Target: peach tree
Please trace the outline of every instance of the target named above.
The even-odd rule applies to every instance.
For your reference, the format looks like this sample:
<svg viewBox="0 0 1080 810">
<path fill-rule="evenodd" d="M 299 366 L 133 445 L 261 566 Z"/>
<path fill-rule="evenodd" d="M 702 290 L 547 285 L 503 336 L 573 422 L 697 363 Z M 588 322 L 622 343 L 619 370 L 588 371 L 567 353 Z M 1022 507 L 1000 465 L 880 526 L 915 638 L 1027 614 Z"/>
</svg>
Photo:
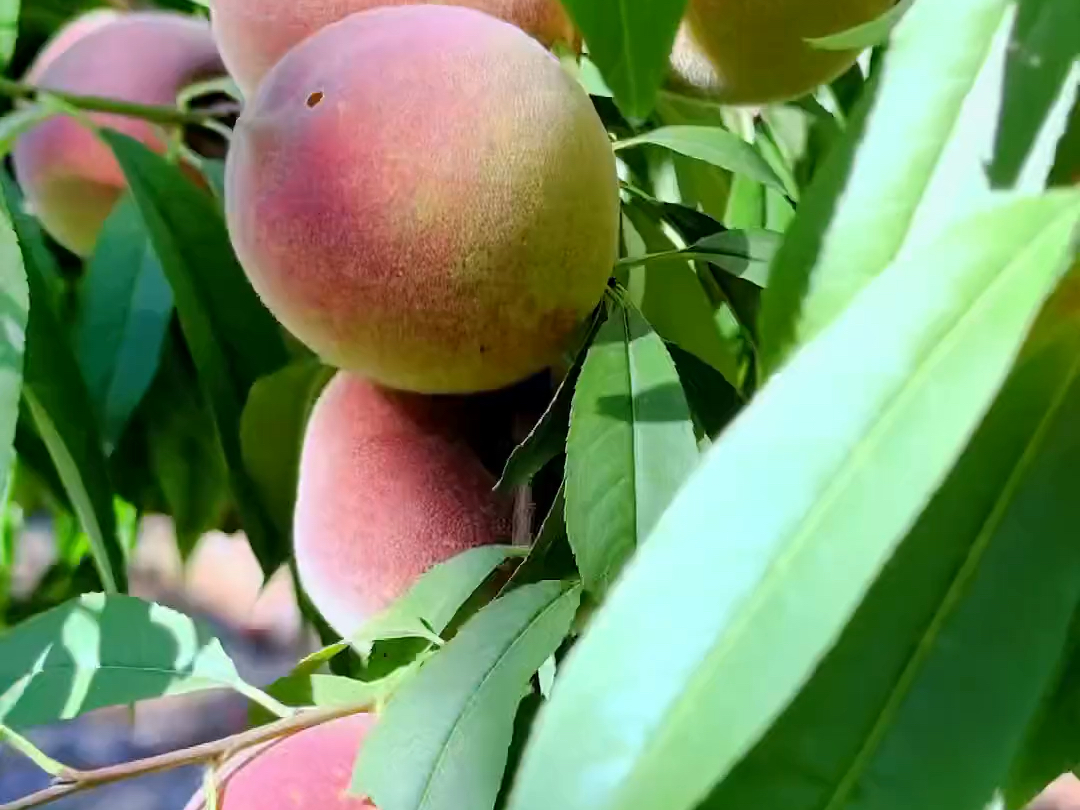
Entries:
<svg viewBox="0 0 1080 810">
<path fill-rule="evenodd" d="M 49 774 L 50 786 L 0 806 L 24 810 L 158 771 L 200 764 L 205 783 L 188 808 L 443 810 L 870 810 L 1022 808 L 1058 776 L 1080 766 L 1080 305 L 1080 11 L 1075 0 L 480 0 L 425 5 L 393 0 L 186 0 L 97 8 L 92 0 L 17 0 L 1 4 L 0 236 L 0 740 Z M 267 579 L 285 568 L 319 647 L 275 683 L 250 684 L 203 621 L 127 592 L 143 516 L 168 516 L 183 559 L 207 531 L 242 532 Z M 35 728 L 112 706 L 212 689 L 235 690 L 250 701 L 249 728 L 218 741 L 101 769 L 80 770 L 37 747 Z M 28 522 L 48 522 L 56 559 L 32 589 L 12 587 Z"/>
</svg>

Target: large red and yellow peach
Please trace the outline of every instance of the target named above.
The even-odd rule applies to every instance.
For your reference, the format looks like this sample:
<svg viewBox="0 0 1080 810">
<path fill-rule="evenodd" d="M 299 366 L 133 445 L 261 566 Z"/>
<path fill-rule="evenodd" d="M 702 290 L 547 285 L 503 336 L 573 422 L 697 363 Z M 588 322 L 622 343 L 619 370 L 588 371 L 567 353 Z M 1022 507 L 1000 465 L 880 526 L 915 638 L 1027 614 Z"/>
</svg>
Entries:
<svg viewBox="0 0 1080 810">
<path fill-rule="evenodd" d="M 497 389 L 524 379 L 556 362 L 578 324 L 600 301 L 616 256 L 619 202 L 615 164 L 608 136 L 586 93 L 542 46 L 515 27 L 480 12 L 453 6 L 421 5 L 378 9 L 350 16 L 302 42 L 270 72 L 240 118 L 227 161 L 226 198 L 229 230 L 237 253 L 256 291 L 282 324 L 330 364 L 360 373 L 386 386 L 426 393 L 463 393 Z"/>
<path fill-rule="evenodd" d="M 73 94 L 95 96 L 148 105 L 174 105 L 179 90 L 190 83 L 221 74 L 224 70 L 206 22 L 162 11 L 126 14 L 99 14 L 74 23 L 46 48 L 28 75 L 40 87 Z M 121 170 L 109 148 L 90 130 L 72 118 L 61 115 L 41 123 L 17 138 L 13 153 L 15 175 L 29 203 L 45 229 L 60 243 L 82 256 L 91 253 L 101 227 L 126 185 Z M 88 116 L 98 126 L 116 129 L 161 152 L 166 146 L 156 127 L 138 118 L 94 112 Z"/>
</svg>

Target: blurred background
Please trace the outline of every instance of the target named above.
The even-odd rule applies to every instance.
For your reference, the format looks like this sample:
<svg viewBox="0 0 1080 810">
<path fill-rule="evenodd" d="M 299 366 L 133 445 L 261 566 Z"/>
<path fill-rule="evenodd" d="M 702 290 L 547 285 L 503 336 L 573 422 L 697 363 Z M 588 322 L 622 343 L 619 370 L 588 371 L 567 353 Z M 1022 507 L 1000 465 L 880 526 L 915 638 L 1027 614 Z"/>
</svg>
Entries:
<svg viewBox="0 0 1080 810">
<path fill-rule="evenodd" d="M 181 562 L 171 520 L 153 515 L 141 521 L 131 573 L 132 594 L 176 608 L 205 621 L 216 632 L 244 678 L 257 685 L 266 685 L 289 671 L 298 658 L 319 646 L 316 638 L 304 630 L 288 571 L 283 569 L 266 583 L 244 535 L 212 532 L 200 538 L 185 568 Z M 120 763 L 224 737 L 245 729 L 248 707 L 246 699 L 232 692 L 211 692 L 144 702 L 134 710 L 110 709 L 92 713 L 74 721 L 31 730 L 28 735 L 41 749 L 65 764 L 82 769 Z M 65 810 L 182 810 L 202 779 L 199 768 L 185 768 L 122 783 L 62 800 L 50 806 Z M 16 602 L 36 592 L 57 562 L 58 550 L 51 521 L 43 516 L 27 522 L 17 543 L 10 597 Z M 48 786 L 48 777 L 29 761 L 0 745 L 0 804 Z"/>
</svg>

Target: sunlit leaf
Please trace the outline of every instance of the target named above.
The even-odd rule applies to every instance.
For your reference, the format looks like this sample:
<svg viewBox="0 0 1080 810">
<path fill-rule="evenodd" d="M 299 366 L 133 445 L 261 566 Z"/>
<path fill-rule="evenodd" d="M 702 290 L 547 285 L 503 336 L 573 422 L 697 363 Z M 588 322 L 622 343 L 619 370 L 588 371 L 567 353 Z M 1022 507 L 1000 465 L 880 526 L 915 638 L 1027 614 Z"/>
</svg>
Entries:
<svg viewBox="0 0 1080 810">
<path fill-rule="evenodd" d="M 538 722 L 510 804 L 512 810 L 534 810 L 555 806 L 570 810 L 688 810 L 755 745 L 832 646 L 880 571 L 951 468 L 1003 382 L 1036 313 L 1065 270 L 1066 249 L 1080 215 L 1080 194 L 1059 194 L 1002 204 L 950 231 L 926 252 L 892 266 L 827 330 L 767 385 L 709 452 L 640 549 L 562 669 L 551 703 Z M 649 641 L 648 667 L 641 664 L 643 638 Z"/>
</svg>

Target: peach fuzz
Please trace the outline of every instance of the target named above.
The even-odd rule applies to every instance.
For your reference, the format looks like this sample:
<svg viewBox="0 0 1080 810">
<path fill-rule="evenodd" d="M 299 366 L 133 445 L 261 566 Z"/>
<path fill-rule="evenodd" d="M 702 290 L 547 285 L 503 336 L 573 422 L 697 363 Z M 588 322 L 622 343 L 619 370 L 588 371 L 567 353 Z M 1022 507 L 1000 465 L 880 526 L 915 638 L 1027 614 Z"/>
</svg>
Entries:
<svg viewBox="0 0 1080 810">
<path fill-rule="evenodd" d="M 353 14 L 381 7 L 415 4 L 415 0 L 211 0 L 211 19 L 213 30 L 229 72 L 245 95 L 253 94 L 262 78 L 291 48 L 322 29 Z M 476 9 L 514 24 L 549 47 L 561 42 L 575 47 L 577 38 L 573 26 L 558 0 L 457 0 L 451 4 Z"/>
<path fill-rule="evenodd" d="M 494 480 L 454 429 L 465 415 L 462 403 L 387 391 L 349 374 L 339 372 L 323 391 L 311 415 L 304 439 L 294 520 L 294 548 L 300 580 L 312 601 L 335 630 L 345 637 L 355 634 L 363 623 L 399 597 L 429 568 L 471 548 L 508 539 L 509 529 L 505 508 L 492 492 Z"/>
<path fill-rule="evenodd" d="M 193 18 L 162 12 L 146 12 L 86 18 L 67 29 L 44 50 L 27 75 L 40 87 L 74 94 L 99 96 L 148 105 L 173 105 L 179 90 L 190 83 L 224 73 L 207 23 Z M 101 227 L 126 184 L 112 152 L 94 133 L 69 117 L 56 117 L 32 128 L 17 139 L 13 153 L 16 178 L 45 229 L 59 242 L 81 256 L 91 253 Z M 155 126 L 135 118 L 94 112 L 88 116 L 95 124 L 122 132 L 161 152 L 166 148 Z"/>
<path fill-rule="evenodd" d="M 816 48 L 805 40 L 837 33 L 874 19 L 893 5 L 894 0 L 831 0 L 827 3 L 796 0 L 691 0 L 671 58 L 677 81 L 687 89 L 729 104 L 764 104 L 794 98 L 836 78 L 853 64 L 858 55 L 857 51 L 835 51 Z"/>
<path fill-rule="evenodd" d="M 240 753 L 224 764 L 218 775 L 218 810 L 362 810 L 375 807 L 367 799 L 348 795 L 355 758 L 374 721 L 370 714 L 355 714 L 331 721 Z M 206 810 L 206 801 L 201 790 L 188 803 L 186 810 Z"/>
<path fill-rule="evenodd" d="M 616 256 L 619 219 L 618 183 L 610 141 L 587 95 L 544 48 L 514 27 L 477 11 L 450 6 L 424 5 L 380 9 L 351 16 L 306 40 L 272 70 L 240 118 L 226 165 L 226 209 L 232 242 L 254 288 L 279 321 L 331 365 L 354 371 L 387 386 L 424 393 L 469 393 L 506 387 L 555 363 L 579 323 L 600 301 Z"/>
</svg>

